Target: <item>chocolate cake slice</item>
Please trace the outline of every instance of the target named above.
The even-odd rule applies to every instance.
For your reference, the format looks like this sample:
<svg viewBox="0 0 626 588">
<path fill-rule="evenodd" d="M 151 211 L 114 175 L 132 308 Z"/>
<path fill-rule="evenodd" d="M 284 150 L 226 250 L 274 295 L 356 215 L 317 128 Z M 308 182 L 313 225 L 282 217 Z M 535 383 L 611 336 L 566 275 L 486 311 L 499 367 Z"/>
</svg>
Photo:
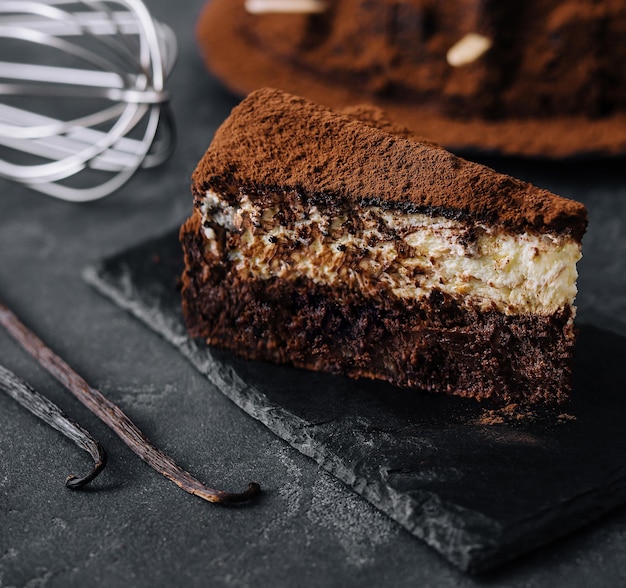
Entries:
<svg viewBox="0 0 626 588">
<path fill-rule="evenodd" d="M 463 159 L 433 145 L 418 143 L 280 91 L 265 89 L 249 95 L 219 129 L 193 176 L 194 212 L 180 230 L 186 265 L 183 277 L 182 301 L 189 334 L 245 357 L 357 377 L 378 378 L 398 386 L 506 402 L 552 403 L 568 398 L 575 336 L 576 263 L 581 255 L 581 239 L 587 223 L 584 206 Z"/>
</svg>

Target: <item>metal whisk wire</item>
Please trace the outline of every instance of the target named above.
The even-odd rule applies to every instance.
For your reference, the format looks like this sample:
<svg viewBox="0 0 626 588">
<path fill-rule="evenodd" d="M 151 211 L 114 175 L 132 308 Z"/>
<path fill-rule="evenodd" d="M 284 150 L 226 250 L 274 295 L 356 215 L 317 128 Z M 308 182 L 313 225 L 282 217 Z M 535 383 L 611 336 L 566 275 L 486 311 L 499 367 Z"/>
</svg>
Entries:
<svg viewBox="0 0 626 588">
<path fill-rule="evenodd" d="M 45 48 L 51 48 L 72 65 L 10 62 L 0 61 L 0 97 L 41 97 L 45 106 L 59 98 L 67 106 L 67 100 L 91 101 L 95 109 L 86 114 L 61 118 L 0 101 L 0 153 L 24 154 L 37 159 L 36 163 L 16 163 L 0 157 L 0 176 L 23 183 L 36 190 L 61 199 L 82 202 L 102 198 L 122 186 L 140 166 L 153 167 L 163 162 L 170 154 L 174 143 L 174 126 L 164 85 L 176 58 L 176 39 L 170 28 L 154 20 L 141 0 L 0 0 L 0 40 L 40 48 L 42 59 L 47 57 Z M 106 173 L 106 180 L 85 187 L 72 186 L 61 182 L 89 170 Z"/>
</svg>

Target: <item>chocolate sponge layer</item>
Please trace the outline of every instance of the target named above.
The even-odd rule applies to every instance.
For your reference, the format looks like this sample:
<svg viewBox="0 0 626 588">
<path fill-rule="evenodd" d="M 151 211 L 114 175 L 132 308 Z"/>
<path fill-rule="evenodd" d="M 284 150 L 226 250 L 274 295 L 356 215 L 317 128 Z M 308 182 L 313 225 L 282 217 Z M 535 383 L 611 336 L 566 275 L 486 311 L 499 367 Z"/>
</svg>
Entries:
<svg viewBox="0 0 626 588">
<path fill-rule="evenodd" d="M 183 276 L 183 309 L 190 334 L 244 357 L 358 377 L 378 378 L 399 386 L 504 402 L 552 403 L 564 401 L 570 388 L 571 368 L 575 337 L 569 311 L 548 316 L 536 315 L 507 316 L 497 312 L 482 312 L 463 309 L 443 293 L 435 292 L 425 300 L 408 304 L 390 300 L 372 300 L 357 292 L 316 284 L 309 280 L 251 279 L 233 270 L 230 265 L 206 252 L 204 239 L 198 228 L 197 217 L 193 217 L 182 227 L 181 236 L 186 259 L 186 270 Z"/>
</svg>

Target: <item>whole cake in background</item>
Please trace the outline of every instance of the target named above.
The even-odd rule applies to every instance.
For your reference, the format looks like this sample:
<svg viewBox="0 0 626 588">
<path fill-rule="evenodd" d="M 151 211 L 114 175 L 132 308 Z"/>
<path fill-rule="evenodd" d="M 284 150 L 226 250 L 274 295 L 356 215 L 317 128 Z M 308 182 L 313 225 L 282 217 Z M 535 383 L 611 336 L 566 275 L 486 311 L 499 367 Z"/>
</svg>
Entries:
<svg viewBox="0 0 626 588">
<path fill-rule="evenodd" d="M 547 0 L 539 2 L 396 0 L 210 0 L 200 18 L 196 32 L 208 68 L 236 92 L 243 95 L 259 87 L 270 86 L 296 93 L 335 108 L 368 101 L 384 108 L 394 121 L 450 149 L 553 158 L 574 156 L 624 154 L 626 148 L 626 0 Z"/>
<path fill-rule="evenodd" d="M 194 213 L 180 230 L 186 266 L 182 279 L 183 308 L 190 335 L 235 352 L 240 356 L 352 376 L 382 379 L 398 386 L 504 402 L 557 403 L 568 398 L 575 338 L 576 263 L 581 255 L 581 239 L 586 227 L 585 206 L 457 157 L 443 149 L 382 130 L 386 123 L 370 113 L 338 114 L 305 99 L 266 88 L 248 96 L 222 124 L 193 176 Z"/>
</svg>

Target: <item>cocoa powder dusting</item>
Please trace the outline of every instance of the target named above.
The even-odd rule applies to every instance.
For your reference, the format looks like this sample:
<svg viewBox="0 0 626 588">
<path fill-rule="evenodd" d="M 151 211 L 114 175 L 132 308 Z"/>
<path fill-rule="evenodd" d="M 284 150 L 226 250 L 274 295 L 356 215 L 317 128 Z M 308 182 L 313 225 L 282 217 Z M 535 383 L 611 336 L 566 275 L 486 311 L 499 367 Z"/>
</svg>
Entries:
<svg viewBox="0 0 626 588">
<path fill-rule="evenodd" d="M 511 231 L 529 231 L 568 234 L 580 241 L 586 226 L 586 211 L 583 205 L 463 159 L 430 144 L 420 143 L 331 111 L 308 100 L 271 89 L 263 89 L 253 93 L 244 100 L 218 130 L 210 147 L 194 173 L 195 192 L 200 197 L 208 187 L 226 191 L 235 184 L 263 189 L 278 186 L 286 190 L 294 190 L 309 198 L 315 196 L 331 202 L 338 200 L 357 205 L 374 205 L 412 212 L 421 212 L 474 222 L 494 224 Z"/>
</svg>

